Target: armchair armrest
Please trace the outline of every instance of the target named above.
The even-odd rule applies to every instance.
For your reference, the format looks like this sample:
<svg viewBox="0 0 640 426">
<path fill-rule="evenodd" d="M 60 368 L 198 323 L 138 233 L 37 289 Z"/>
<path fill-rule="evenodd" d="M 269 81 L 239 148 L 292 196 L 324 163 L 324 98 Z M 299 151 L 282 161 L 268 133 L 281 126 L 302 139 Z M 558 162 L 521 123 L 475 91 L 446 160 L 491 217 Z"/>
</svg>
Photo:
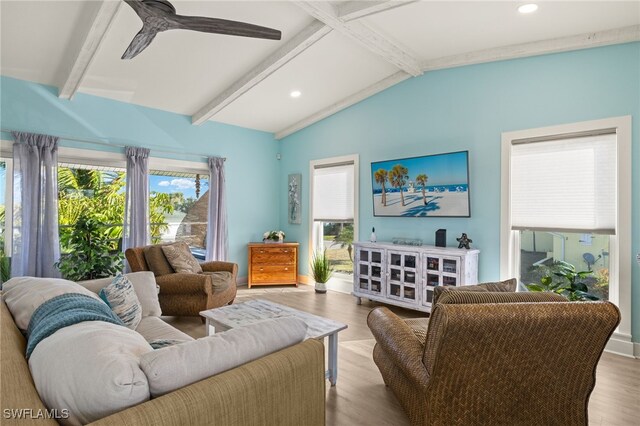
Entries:
<svg viewBox="0 0 640 426">
<path fill-rule="evenodd" d="M 160 289 L 160 294 L 192 294 L 197 293 L 208 294 L 212 294 L 212 288 L 211 277 L 205 274 L 185 273 L 174 273 L 156 277 L 156 282 Z"/>
<path fill-rule="evenodd" d="M 385 307 L 380 307 L 372 310 L 367 317 L 367 323 L 378 344 L 393 361 L 405 374 L 409 378 L 419 386 L 423 387 L 427 385 L 429 377 L 428 371 L 422 362 L 424 348 L 411 329 L 404 321 Z"/>
<path fill-rule="evenodd" d="M 207 262 L 200 263 L 200 265 L 205 272 L 214 272 L 223 271 L 230 272 L 234 278 L 237 276 L 238 269 L 238 265 L 236 263 L 219 261 L 209 261 Z"/>
</svg>

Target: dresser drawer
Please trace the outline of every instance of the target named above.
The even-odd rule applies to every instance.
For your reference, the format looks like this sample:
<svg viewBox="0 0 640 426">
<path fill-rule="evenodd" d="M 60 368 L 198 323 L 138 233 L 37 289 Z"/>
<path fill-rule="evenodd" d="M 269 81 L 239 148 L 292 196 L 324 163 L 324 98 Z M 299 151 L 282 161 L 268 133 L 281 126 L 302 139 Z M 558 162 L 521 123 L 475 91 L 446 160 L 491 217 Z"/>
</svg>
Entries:
<svg viewBox="0 0 640 426">
<path fill-rule="evenodd" d="M 258 254 L 252 253 L 252 265 L 292 265 L 296 262 L 295 253 L 287 253 L 265 254 L 260 253 Z"/>
<path fill-rule="evenodd" d="M 296 270 L 294 266 L 278 265 L 253 265 L 251 273 L 251 279 L 252 283 L 288 283 L 296 281 Z"/>
</svg>

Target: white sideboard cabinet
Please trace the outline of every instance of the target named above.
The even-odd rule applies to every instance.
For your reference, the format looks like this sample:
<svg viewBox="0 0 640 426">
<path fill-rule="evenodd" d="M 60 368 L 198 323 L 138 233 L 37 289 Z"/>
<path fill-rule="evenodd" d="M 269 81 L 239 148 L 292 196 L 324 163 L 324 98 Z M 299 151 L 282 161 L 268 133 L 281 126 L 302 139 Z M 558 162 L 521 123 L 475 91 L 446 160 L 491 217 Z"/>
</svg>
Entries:
<svg viewBox="0 0 640 426">
<path fill-rule="evenodd" d="M 457 286 L 478 284 L 478 249 L 463 249 L 428 246 L 408 246 L 382 242 L 380 243 L 360 242 L 354 244 L 355 254 L 353 294 L 359 304 L 363 298 L 430 313 L 434 288 L 438 286 Z"/>
</svg>

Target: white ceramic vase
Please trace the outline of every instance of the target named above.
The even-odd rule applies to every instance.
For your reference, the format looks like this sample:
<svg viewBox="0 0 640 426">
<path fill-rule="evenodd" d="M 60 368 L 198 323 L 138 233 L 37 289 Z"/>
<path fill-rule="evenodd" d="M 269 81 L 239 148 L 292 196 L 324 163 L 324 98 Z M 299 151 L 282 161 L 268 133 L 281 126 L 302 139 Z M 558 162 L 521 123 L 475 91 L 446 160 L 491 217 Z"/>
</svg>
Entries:
<svg viewBox="0 0 640 426">
<path fill-rule="evenodd" d="M 326 283 L 322 283 L 315 281 L 314 280 L 315 284 L 314 286 L 316 291 L 314 292 L 323 294 L 327 292 L 327 285 Z"/>
</svg>

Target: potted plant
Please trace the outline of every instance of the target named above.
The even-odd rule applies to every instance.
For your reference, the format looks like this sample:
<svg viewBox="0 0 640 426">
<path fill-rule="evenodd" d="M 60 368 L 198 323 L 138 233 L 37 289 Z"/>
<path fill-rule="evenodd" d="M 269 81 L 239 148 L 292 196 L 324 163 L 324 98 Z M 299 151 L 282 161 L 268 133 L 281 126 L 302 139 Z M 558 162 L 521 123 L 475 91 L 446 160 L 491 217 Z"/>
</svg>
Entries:
<svg viewBox="0 0 640 426">
<path fill-rule="evenodd" d="M 285 233 L 283 231 L 279 230 L 280 231 L 268 231 L 263 234 L 263 242 L 266 243 L 280 243 L 284 242 L 285 237 Z"/>
<path fill-rule="evenodd" d="M 330 265 L 329 260 L 326 255 L 326 249 L 314 252 L 310 265 L 313 278 L 315 282 L 315 291 L 318 293 L 326 293 L 327 289 L 326 284 L 331 277 L 334 270 L 332 266 Z"/>
<path fill-rule="evenodd" d="M 541 278 L 539 283 L 526 284 L 528 291 L 539 292 L 546 291 L 564 295 L 571 301 L 598 300 L 600 298 L 590 293 L 585 281 L 592 277 L 593 271 L 585 271 L 577 272 L 573 264 L 562 261 L 557 261 L 549 270 L 556 278 L 547 273 Z"/>
</svg>

